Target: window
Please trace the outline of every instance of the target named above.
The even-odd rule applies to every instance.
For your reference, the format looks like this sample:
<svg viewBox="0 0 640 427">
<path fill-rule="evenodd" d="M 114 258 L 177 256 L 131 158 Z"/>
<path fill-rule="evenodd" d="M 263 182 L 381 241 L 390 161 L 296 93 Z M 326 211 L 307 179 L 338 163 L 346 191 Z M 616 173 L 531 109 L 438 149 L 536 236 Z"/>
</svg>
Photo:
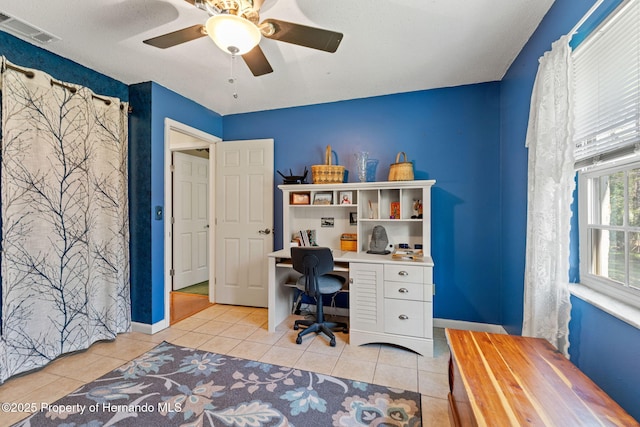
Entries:
<svg viewBox="0 0 640 427">
<path fill-rule="evenodd" d="M 598 291 L 640 308 L 640 24 L 640 0 L 629 0 L 624 2 L 575 49 L 573 55 L 575 85 L 575 120 L 576 168 L 579 172 L 579 186 L 580 278 L 582 283 Z"/>
<path fill-rule="evenodd" d="M 594 30 L 573 52 L 575 91 L 574 95 L 575 133 L 574 138 L 576 146 L 575 155 L 577 165 L 581 167 L 617 159 L 637 152 L 640 141 L 640 24 L 640 0 L 630 0 L 623 3 L 613 15 Z"/>
<path fill-rule="evenodd" d="M 617 298 L 632 301 L 636 299 L 640 304 L 640 162 L 632 160 L 627 163 L 582 173 L 580 185 L 581 271 L 581 281 Z"/>
</svg>

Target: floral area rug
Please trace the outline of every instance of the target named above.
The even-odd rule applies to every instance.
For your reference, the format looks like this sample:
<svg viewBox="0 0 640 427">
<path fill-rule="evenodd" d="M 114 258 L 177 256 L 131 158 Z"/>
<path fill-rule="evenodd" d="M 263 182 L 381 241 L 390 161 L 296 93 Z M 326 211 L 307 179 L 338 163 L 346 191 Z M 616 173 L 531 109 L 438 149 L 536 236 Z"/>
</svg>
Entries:
<svg viewBox="0 0 640 427">
<path fill-rule="evenodd" d="M 420 394 L 321 374 L 247 360 L 174 345 L 164 342 L 152 350 L 68 395 L 50 405 L 44 405 L 33 415 L 14 426 L 155 426 L 235 426 L 239 427 L 288 426 L 316 427 L 333 426 L 421 426 L 421 407 Z"/>
</svg>

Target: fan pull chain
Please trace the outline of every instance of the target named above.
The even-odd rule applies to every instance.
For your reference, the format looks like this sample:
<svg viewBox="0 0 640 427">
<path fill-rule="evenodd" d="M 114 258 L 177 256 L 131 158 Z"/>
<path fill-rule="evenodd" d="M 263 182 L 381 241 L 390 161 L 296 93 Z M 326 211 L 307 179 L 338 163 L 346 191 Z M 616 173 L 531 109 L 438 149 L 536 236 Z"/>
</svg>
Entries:
<svg viewBox="0 0 640 427">
<path fill-rule="evenodd" d="M 228 82 L 233 85 L 235 83 L 234 70 L 234 64 L 236 59 L 236 55 L 235 54 L 231 54 L 230 65 L 230 75 L 228 79 Z M 232 95 L 234 99 L 238 99 L 238 95 L 236 91 L 234 90 Z"/>
</svg>

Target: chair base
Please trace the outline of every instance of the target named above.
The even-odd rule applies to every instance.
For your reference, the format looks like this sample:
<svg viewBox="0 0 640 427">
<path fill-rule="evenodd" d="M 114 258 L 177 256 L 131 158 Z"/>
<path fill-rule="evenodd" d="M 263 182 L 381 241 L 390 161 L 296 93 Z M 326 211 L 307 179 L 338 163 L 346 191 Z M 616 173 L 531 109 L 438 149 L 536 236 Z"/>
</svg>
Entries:
<svg viewBox="0 0 640 427">
<path fill-rule="evenodd" d="M 330 346 L 335 347 L 336 345 L 336 339 L 333 330 L 341 328 L 344 333 L 348 333 L 348 327 L 346 323 L 342 322 L 326 322 L 328 321 L 318 322 L 316 318 L 313 320 L 295 320 L 293 329 L 298 330 L 302 326 L 306 327 L 298 335 L 296 341 L 297 345 L 302 343 L 302 337 L 310 333 L 314 332 L 317 334 L 324 333 L 330 340 Z"/>
</svg>

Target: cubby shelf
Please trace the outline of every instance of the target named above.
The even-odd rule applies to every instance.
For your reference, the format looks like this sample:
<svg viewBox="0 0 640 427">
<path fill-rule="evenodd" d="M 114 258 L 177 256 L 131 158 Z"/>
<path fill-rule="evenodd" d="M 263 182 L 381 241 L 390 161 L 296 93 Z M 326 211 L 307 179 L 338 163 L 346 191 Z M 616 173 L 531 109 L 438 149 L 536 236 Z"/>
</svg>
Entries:
<svg viewBox="0 0 640 427">
<path fill-rule="evenodd" d="M 435 180 L 422 180 L 418 181 L 403 181 L 327 184 L 299 184 L 278 186 L 283 192 L 283 244 L 287 245 L 300 230 L 315 230 L 317 245 L 340 249 L 340 238 L 343 233 L 355 233 L 358 237 L 357 252 L 366 252 L 369 248 L 370 237 L 374 226 L 379 225 L 384 226 L 391 244 L 407 243 L 412 248 L 421 244 L 425 255 L 430 255 L 431 224 L 430 209 L 431 187 L 435 184 Z M 296 195 L 306 195 L 307 204 L 291 203 Z M 341 204 L 346 198 L 351 204 Z M 297 201 L 306 197 L 295 197 Z M 398 218 L 390 218 L 393 214 Z M 414 218 L 420 214 L 422 218 Z"/>
</svg>

